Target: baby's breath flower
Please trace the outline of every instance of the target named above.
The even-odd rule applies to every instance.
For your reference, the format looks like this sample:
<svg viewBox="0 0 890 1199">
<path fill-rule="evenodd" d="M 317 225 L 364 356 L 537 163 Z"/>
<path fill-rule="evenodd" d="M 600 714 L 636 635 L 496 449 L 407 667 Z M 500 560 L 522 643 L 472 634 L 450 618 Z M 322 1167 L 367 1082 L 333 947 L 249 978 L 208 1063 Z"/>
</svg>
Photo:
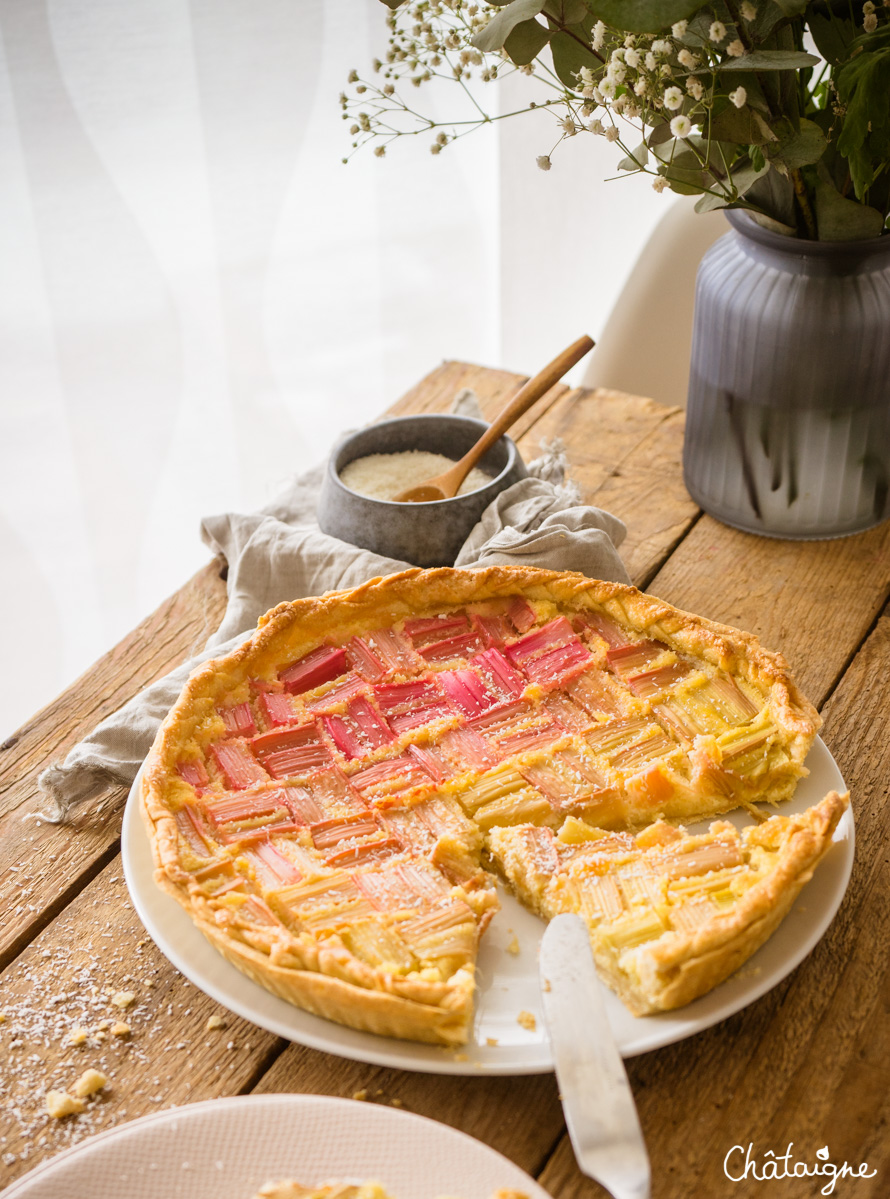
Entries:
<svg viewBox="0 0 890 1199">
<path fill-rule="evenodd" d="M 438 142 L 434 142 L 430 147 L 430 151 L 434 156 L 440 153 L 442 149 L 442 145 Z"/>
<path fill-rule="evenodd" d="M 743 86 L 739 86 L 735 91 L 729 93 L 729 98 L 735 107 L 741 109 L 746 104 L 747 98 L 747 94 L 746 90 Z"/>
<path fill-rule="evenodd" d="M 667 186 L 667 180 L 663 177 L 659 176 L 652 181 L 652 188 L 658 193 L 662 193 Z"/>
<path fill-rule="evenodd" d="M 606 74 L 607 78 L 617 84 L 621 84 L 626 79 L 627 69 L 623 63 L 613 61 L 608 64 Z"/>
<path fill-rule="evenodd" d="M 641 60 L 640 52 L 633 48 L 629 48 L 625 52 L 624 60 L 627 66 L 634 70 L 638 68 Z"/>
<path fill-rule="evenodd" d="M 351 69 L 347 77 L 347 81 L 350 83 L 354 83 L 358 82 L 359 78 L 358 73 L 356 69 Z"/>
<path fill-rule="evenodd" d="M 697 101 L 701 101 L 704 90 L 702 82 L 695 78 L 689 77 L 686 81 L 686 86 L 687 92 Z"/>
<path fill-rule="evenodd" d="M 678 60 L 680 64 L 690 70 L 694 69 L 698 64 L 698 57 L 692 53 L 689 49 L 683 47 L 678 54 Z"/>
<path fill-rule="evenodd" d="M 672 32 L 673 36 L 679 39 L 684 37 L 687 31 L 688 21 L 684 19 L 677 22 L 672 25 Z"/>
<path fill-rule="evenodd" d="M 657 61 L 654 54 L 651 50 L 646 53 L 644 62 L 647 69 L 651 71 L 655 70 L 657 66 Z"/>
<path fill-rule="evenodd" d="M 634 94 L 638 96 L 644 96 L 648 90 L 649 86 L 648 80 L 644 77 L 640 77 L 635 83 L 633 87 Z"/>
<path fill-rule="evenodd" d="M 354 136 L 360 132 L 360 128 L 358 124 L 352 124 L 349 129 L 349 133 Z"/>
<path fill-rule="evenodd" d="M 604 135 L 607 141 L 612 142 L 617 141 L 619 137 L 619 132 L 616 126 L 613 125 L 606 128 Z"/>
<path fill-rule="evenodd" d="M 616 83 L 612 80 L 607 78 L 600 81 L 598 90 L 603 98 L 607 100 L 613 100 L 616 93 Z"/>
<path fill-rule="evenodd" d="M 863 28 L 866 33 L 872 33 L 877 29 L 878 21 L 875 13 L 869 13 L 864 17 L 863 24 Z"/>
<path fill-rule="evenodd" d="M 366 85 L 360 84 L 355 89 L 357 94 L 364 94 L 367 90 Z"/>
<path fill-rule="evenodd" d="M 726 49 L 727 54 L 732 57 L 742 57 L 745 53 L 745 47 L 740 39 L 736 39 L 729 43 Z"/>
<path fill-rule="evenodd" d="M 711 23 L 709 30 L 709 37 L 712 42 L 717 43 L 721 42 L 726 37 L 726 26 L 720 20 L 716 20 Z"/>
<path fill-rule="evenodd" d="M 604 43 L 606 31 L 606 27 L 603 21 L 598 20 L 593 28 L 591 45 L 594 50 L 600 50 Z"/>
<path fill-rule="evenodd" d="M 605 131 L 602 121 L 598 119 L 595 119 L 589 123 L 588 128 L 591 133 L 595 135 L 603 135 Z"/>
<path fill-rule="evenodd" d="M 566 117 L 560 122 L 563 129 L 567 135 L 574 135 L 576 132 L 576 128 L 574 120 L 572 117 Z"/>
<path fill-rule="evenodd" d="M 744 0 L 741 6 L 741 14 L 746 21 L 750 22 L 756 19 L 757 15 L 757 10 L 756 5 L 750 2 L 750 0 Z"/>
<path fill-rule="evenodd" d="M 390 96 L 394 94 L 395 88 L 390 82 L 384 85 L 383 91 L 386 96 Z"/>
<path fill-rule="evenodd" d="M 641 115 L 641 110 L 639 106 L 628 100 L 626 96 L 621 98 L 627 101 L 624 108 L 624 115 L 627 119 L 632 121 L 638 119 Z"/>
<path fill-rule="evenodd" d="M 625 61 L 625 48 L 620 47 L 613 49 L 610 58 L 611 62 L 621 62 Z"/>
<path fill-rule="evenodd" d="M 585 86 L 594 86 L 594 79 L 591 71 L 588 67 L 582 66 L 578 72 L 580 85 Z"/>
<path fill-rule="evenodd" d="M 374 156 L 381 157 L 385 156 L 386 149 L 384 145 L 377 145 L 374 149 Z"/>
<path fill-rule="evenodd" d="M 692 127 L 690 119 L 685 115 L 681 114 L 673 118 L 670 123 L 670 131 L 673 136 L 677 138 L 687 138 L 691 132 Z"/>
<path fill-rule="evenodd" d="M 545 171 L 549 171 L 551 168 L 551 161 L 549 156 L 538 156 L 536 159 L 536 163 L 539 169 Z"/>
<path fill-rule="evenodd" d="M 679 87 L 672 86 L 665 91 L 663 99 L 664 106 L 670 110 L 675 111 L 682 107 L 683 99 L 683 94 Z"/>
<path fill-rule="evenodd" d="M 875 12 L 876 6 L 873 0 L 867 0 L 863 5 L 863 14 L 867 15 Z"/>
<path fill-rule="evenodd" d="M 651 49 L 652 53 L 656 55 L 665 55 L 670 53 L 672 48 L 669 42 L 662 39 L 658 39 L 652 42 Z"/>
</svg>

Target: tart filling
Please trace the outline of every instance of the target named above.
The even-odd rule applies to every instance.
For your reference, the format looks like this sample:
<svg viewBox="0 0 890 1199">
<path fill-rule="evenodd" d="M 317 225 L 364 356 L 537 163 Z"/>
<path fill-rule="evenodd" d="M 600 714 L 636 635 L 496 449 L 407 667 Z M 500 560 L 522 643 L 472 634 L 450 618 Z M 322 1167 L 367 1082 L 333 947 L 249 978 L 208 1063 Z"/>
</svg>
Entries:
<svg viewBox="0 0 890 1199">
<path fill-rule="evenodd" d="M 558 833 L 534 826 L 494 829 L 488 837 L 490 853 L 522 901 L 545 918 L 573 912 L 585 917 L 598 970 L 635 1016 L 677 1008 L 723 981 L 765 941 L 783 917 L 831 843 L 833 833 L 848 801 L 833 791 L 818 804 L 798 816 L 776 816 L 740 832 L 728 821 L 713 822 L 707 832 L 693 835 L 659 820 L 639 834 L 608 832 L 569 818 Z"/>
<path fill-rule="evenodd" d="M 345 592 L 281 605 L 264 617 L 252 639 L 232 654 L 197 670 L 160 731 L 144 772 L 144 808 L 158 865 L 158 881 L 189 909 L 197 924 L 241 970 L 297 1005 L 363 1029 L 445 1044 L 463 1043 L 471 1014 L 477 940 L 497 907 L 494 878 L 482 865 L 482 841 L 514 826 L 554 843 L 579 828 L 629 833 L 668 820 L 707 818 L 756 801 L 789 798 L 820 721 L 798 692 L 781 657 L 762 650 L 753 637 L 676 610 L 632 588 L 534 569 L 496 567 L 477 571 L 409 571 Z"/>
</svg>

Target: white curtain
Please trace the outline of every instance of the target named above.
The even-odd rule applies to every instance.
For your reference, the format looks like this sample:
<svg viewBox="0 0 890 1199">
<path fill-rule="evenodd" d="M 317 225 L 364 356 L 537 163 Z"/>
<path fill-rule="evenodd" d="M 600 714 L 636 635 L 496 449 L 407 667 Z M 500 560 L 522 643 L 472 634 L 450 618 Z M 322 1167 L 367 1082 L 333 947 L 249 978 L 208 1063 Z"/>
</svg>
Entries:
<svg viewBox="0 0 890 1199">
<path fill-rule="evenodd" d="M 603 185 L 616 157 L 592 138 L 573 139 L 545 176 L 533 161 L 550 147 L 551 131 L 508 120 L 433 157 L 418 138 L 395 144 L 382 162 L 366 152 L 341 165 L 350 143 L 336 98 L 351 67 L 363 68 L 386 47 L 385 8 L 372 0 L 0 0 L 0 539 L 2 647 L 0 739 L 87 667 L 207 559 L 196 530 L 202 513 L 258 506 L 272 496 L 287 476 L 318 461 L 341 431 L 369 420 L 445 357 L 532 371 L 582 331 L 597 333 L 663 203 L 640 182 Z M 432 100 L 446 112 L 448 93 Z"/>
</svg>

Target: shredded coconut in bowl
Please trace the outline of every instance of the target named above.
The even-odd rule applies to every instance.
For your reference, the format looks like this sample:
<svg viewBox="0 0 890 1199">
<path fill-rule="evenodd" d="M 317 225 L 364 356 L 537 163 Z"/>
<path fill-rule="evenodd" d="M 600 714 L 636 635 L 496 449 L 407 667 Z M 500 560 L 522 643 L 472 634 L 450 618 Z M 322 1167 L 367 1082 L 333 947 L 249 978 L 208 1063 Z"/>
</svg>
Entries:
<svg viewBox="0 0 890 1199">
<path fill-rule="evenodd" d="M 390 500 L 403 491 L 423 483 L 454 465 L 455 460 L 433 452 L 412 450 L 400 452 L 368 455 L 348 463 L 338 474 L 342 483 L 353 491 L 370 498 Z M 481 489 L 492 481 L 492 477 L 479 469 L 473 468 L 458 490 L 459 496 Z"/>
</svg>

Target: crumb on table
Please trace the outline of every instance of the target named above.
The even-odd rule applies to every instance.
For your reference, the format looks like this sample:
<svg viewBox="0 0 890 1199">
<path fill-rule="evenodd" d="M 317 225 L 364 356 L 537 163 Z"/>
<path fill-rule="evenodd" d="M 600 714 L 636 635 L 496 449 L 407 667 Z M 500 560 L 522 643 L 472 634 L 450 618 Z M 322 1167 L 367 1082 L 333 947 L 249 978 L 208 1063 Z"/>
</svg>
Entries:
<svg viewBox="0 0 890 1199">
<path fill-rule="evenodd" d="M 520 946 L 518 938 L 515 934 L 511 941 L 506 947 L 506 951 L 512 955 L 517 956 L 520 954 Z"/>
<path fill-rule="evenodd" d="M 84 1098 L 101 1090 L 108 1085 L 108 1078 L 98 1070 L 91 1068 L 84 1072 L 71 1089 L 77 1098 Z"/>
<path fill-rule="evenodd" d="M 61 1119 L 70 1115 L 80 1114 L 84 1110 L 85 1104 L 81 1099 L 73 1097 L 66 1092 L 52 1090 L 46 1093 L 45 1100 L 46 1109 L 50 1116 L 56 1119 Z"/>
<path fill-rule="evenodd" d="M 529 1031 L 535 1031 L 536 1027 L 536 1019 L 533 1013 L 525 1010 L 521 1010 L 517 1017 L 517 1023 L 521 1026 Z"/>
</svg>

